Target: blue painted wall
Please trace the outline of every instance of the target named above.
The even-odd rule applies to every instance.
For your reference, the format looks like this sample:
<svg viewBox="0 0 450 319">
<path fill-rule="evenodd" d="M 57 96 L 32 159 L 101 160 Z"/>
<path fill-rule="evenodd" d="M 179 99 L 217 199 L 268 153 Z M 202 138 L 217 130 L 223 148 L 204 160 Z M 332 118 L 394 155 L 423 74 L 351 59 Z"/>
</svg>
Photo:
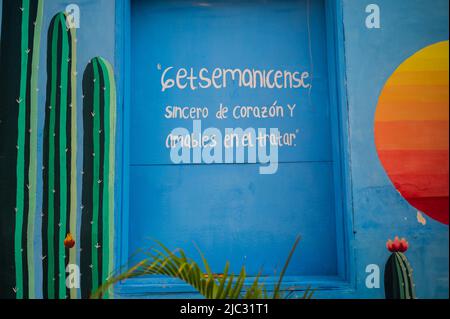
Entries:
<svg viewBox="0 0 450 319">
<path fill-rule="evenodd" d="M 388 252 L 384 247 L 385 240 L 397 235 L 409 238 L 410 246 L 407 255 L 413 268 L 418 298 L 448 297 L 448 278 L 449 264 L 448 247 L 449 239 L 448 226 L 428 218 L 425 226 L 417 222 L 416 216 L 417 210 L 408 204 L 393 186 L 380 163 L 376 151 L 374 141 L 374 114 L 380 93 L 387 79 L 402 62 L 420 49 L 434 43 L 448 39 L 448 1 L 432 1 L 410 0 L 396 1 L 382 0 L 369 2 L 360 0 L 347 0 L 343 2 L 344 16 L 346 66 L 351 153 L 351 167 L 355 238 L 353 247 L 355 254 L 357 291 L 354 295 L 360 297 L 383 297 L 383 290 L 365 289 L 365 266 L 372 263 L 381 265 L 388 256 Z M 365 29 L 365 7 L 370 3 L 379 4 L 381 11 L 381 29 Z"/>
<path fill-rule="evenodd" d="M 131 13 L 131 65 L 130 142 L 125 144 L 130 151 L 129 254 L 140 248 L 150 235 L 171 247 L 183 247 L 189 255 L 197 255 L 193 242 L 199 246 L 213 269 L 222 270 L 227 260 L 231 262 L 231 270 L 237 273 L 244 262 L 249 274 L 257 274 L 263 265 L 263 275 L 272 276 L 274 271 L 284 259 L 297 235 L 301 232 L 303 249 L 298 251 L 286 276 L 337 276 L 337 245 L 323 245 L 323 241 L 333 243 L 337 241 L 335 216 L 331 125 L 324 1 L 316 1 L 308 7 L 307 1 L 272 1 L 258 7 L 257 1 L 242 5 L 224 5 L 214 0 L 208 7 L 185 3 L 134 1 Z M 210 111 L 206 119 L 201 118 L 201 131 L 216 127 L 224 136 L 226 128 L 261 129 L 279 128 L 281 134 L 300 132 L 291 146 L 283 146 L 278 149 L 278 169 L 274 175 L 260 175 L 258 164 L 230 165 L 223 163 L 224 154 L 212 165 L 175 165 L 171 160 L 165 141 L 166 136 L 178 126 L 192 132 L 193 121 L 189 119 L 166 119 L 164 109 L 168 105 L 205 107 Z M 198 71 L 206 67 L 210 75 L 215 68 L 283 70 L 302 73 L 308 70 L 312 75 L 304 82 L 313 88 L 288 88 L 278 89 L 240 87 L 229 76 L 226 88 L 169 89 L 161 91 L 161 74 L 167 67 L 174 67 L 167 74 L 172 77 L 181 66 Z M 231 110 L 236 105 L 270 107 L 274 104 L 284 108 L 283 116 L 262 119 L 253 117 L 234 119 Z M 220 102 L 230 109 L 226 119 L 219 119 L 215 116 Z M 292 117 L 287 107 L 288 103 L 297 105 Z M 271 253 L 261 254 L 261 246 Z"/>
<path fill-rule="evenodd" d="M 386 240 L 397 235 L 408 238 L 410 245 L 407 255 L 413 268 L 418 298 L 448 298 L 449 258 L 448 254 L 449 236 L 448 227 L 425 216 L 427 222 L 425 226 L 416 221 L 416 210 L 405 201 L 393 186 L 380 163 L 375 149 L 373 131 L 374 115 L 379 95 L 386 81 L 399 64 L 418 50 L 426 46 L 449 38 L 448 29 L 448 0 L 427 1 L 423 0 L 380 0 L 374 1 L 342 0 L 344 34 L 346 89 L 348 116 L 349 173 L 351 188 L 353 227 L 350 231 L 351 268 L 350 285 L 339 290 L 320 290 L 315 296 L 322 298 L 384 298 L 383 285 L 378 289 L 368 289 L 365 284 L 366 274 L 365 269 L 368 264 L 377 264 L 382 271 L 389 254 L 385 247 Z M 47 0 L 45 6 L 45 13 L 43 30 L 47 30 L 51 17 L 70 3 L 79 4 L 81 11 L 81 27 L 78 31 L 78 74 L 82 73 L 87 62 L 91 57 L 100 55 L 115 63 L 116 75 L 119 85 L 119 118 L 123 92 L 124 57 L 119 40 L 124 36 L 121 9 L 125 1 L 97 0 L 75 0 L 71 1 Z M 376 2 L 381 8 L 381 29 L 367 29 L 364 24 L 367 14 L 364 10 L 368 4 Z M 41 89 L 39 98 L 42 117 L 44 107 L 46 74 L 42 71 L 39 81 Z M 41 249 L 40 231 L 36 231 L 35 246 L 37 252 Z M 45 70 L 46 60 L 43 54 L 41 60 L 41 69 Z M 187 293 L 170 297 L 186 297 L 195 295 Z M 43 32 L 42 44 L 47 42 L 46 32 Z M 40 229 L 40 216 L 36 221 L 36 229 Z M 79 164 L 82 157 L 82 147 L 79 147 Z M 117 167 L 121 167 L 121 159 L 118 155 Z M 79 85 L 79 101 L 81 101 L 81 85 Z M 37 273 L 38 280 L 42 271 L 38 268 Z M 82 128 L 81 113 L 78 122 Z M 121 183 L 120 178 L 117 182 L 118 190 Z M 39 121 L 41 133 L 43 121 Z M 117 222 L 118 234 L 121 225 Z M 156 298 L 166 295 L 151 295 Z M 116 207 L 120 207 L 119 197 Z M 122 124 L 119 120 L 119 133 Z M 78 137 L 81 146 L 82 136 Z M 37 288 L 37 297 L 41 292 Z"/>
<path fill-rule="evenodd" d="M 379 266 L 382 274 L 389 253 L 385 247 L 386 240 L 397 235 L 408 238 L 410 245 L 407 255 L 413 267 L 418 298 L 448 298 L 448 227 L 427 217 L 426 225 L 420 224 L 416 218 L 417 211 L 404 200 L 391 183 L 379 161 L 374 144 L 374 116 L 379 94 L 388 78 L 403 61 L 420 49 L 431 44 L 448 39 L 448 2 L 444 0 L 431 3 L 421 0 L 408 0 L 398 1 L 380 0 L 376 2 L 381 10 L 381 29 L 367 29 L 365 25 L 367 1 L 357 0 L 347 0 L 342 3 L 343 17 L 346 88 L 349 133 L 348 142 L 350 154 L 349 171 L 351 183 L 353 226 L 350 238 L 351 261 L 350 286 L 333 291 L 327 290 L 320 291 L 315 295 L 320 298 L 384 298 L 383 284 L 379 289 L 368 289 L 365 284 L 367 264 L 375 264 Z M 190 294 L 179 295 L 186 297 Z"/>
</svg>

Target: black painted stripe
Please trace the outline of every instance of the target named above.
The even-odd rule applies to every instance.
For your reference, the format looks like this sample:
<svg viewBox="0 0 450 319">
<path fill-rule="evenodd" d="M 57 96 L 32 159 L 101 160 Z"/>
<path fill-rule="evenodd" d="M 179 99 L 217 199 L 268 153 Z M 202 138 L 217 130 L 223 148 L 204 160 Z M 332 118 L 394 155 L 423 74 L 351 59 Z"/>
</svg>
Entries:
<svg viewBox="0 0 450 319">
<path fill-rule="evenodd" d="M 93 162 L 92 158 L 93 150 L 93 119 L 92 115 L 93 109 L 93 67 L 91 61 L 86 68 L 83 77 L 83 126 L 84 130 L 83 141 L 83 163 L 82 186 L 82 221 L 80 235 L 80 244 L 81 252 L 80 256 L 81 286 L 81 292 L 82 298 L 88 298 L 91 291 L 92 273 L 91 267 L 92 263 L 91 250 L 92 245 L 91 236 L 92 224 L 91 226 L 92 216 L 92 202 Z"/>
<path fill-rule="evenodd" d="M 50 112 L 51 99 L 52 67 L 52 46 L 53 30 L 55 22 L 55 18 L 53 18 L 49 27 L 47 45 L 47 87 L 45 109 L 45 117 L 43 143 L 43 165 L 42 169 L 43 175 L 43 183 L 42 222 L 42 235 L 43 243 L 42 247 L 43 269 L 43 298 L 49 298 L 48 289 L 49 289 L 48 282 L 48 255 L 49 255 L 47 239 L 48 235 L 47 228 L 48 230 L 48 212 L 49 208 L 48 197 L 49 193 L 48 190 L 49 184 L 48 177 L 49 161 L 51 160 L 49 157 L 49 148 Z"/>
<path fill-rule="evenodd" d="M 20 1 L 3 1 L 0 56 L 0 137 L 0 212 L 0 250 L 2 254 L 0 261 L 0 298 L 15 298 L 14 288 L 15 284 L 14 241 L 16 185 L 17 185 L 16 174 L 18 125 L 17 127 L 18 109 L 16 100 L 20 94 L 20 76 L 21 26 Z"/>
</svg>

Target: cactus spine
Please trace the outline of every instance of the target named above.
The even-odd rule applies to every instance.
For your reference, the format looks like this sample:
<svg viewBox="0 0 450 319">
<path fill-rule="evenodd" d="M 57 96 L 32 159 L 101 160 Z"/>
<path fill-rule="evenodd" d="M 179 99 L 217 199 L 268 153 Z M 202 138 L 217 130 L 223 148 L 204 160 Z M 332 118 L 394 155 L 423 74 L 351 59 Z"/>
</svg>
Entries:
<svg viewBox="0 0 450 319">
<path fill-rule="evenodd" d="M 106 281 L 112 271 L 113 263 L 114 198 L 114 177 L 116 118 L 116 94 L 113 70 L 109 62 L 99 56 L 91 60 L 84 73 L 83 80 L 83 110 L 84 132 L 83 185 L 82 203 L 83 209 L 81 235 L 81 273 L 86 274 L 82 278 L 82 297 L 89 297 L 90 292 L 97 289 L 102 282 Z M 104 297 L 110 297 L 110 291 Z"/>
<path fill-rule="evenodd" d="M 387 262 L 385 268 L 384 278 L 385 294 L 386 299 L 415 299 L 415 286 L 413 282 L 412 269 L 406 257 L 402 252 L 397 251 L 392 253 Z"/>
<path fill-rule="evenodd" d="M 43 240 L 47 239 L 47 244 L 43 248 L 44 256 L 48 256 L 44 261 L 44 297 L 65 299 L 67 294 L 65 279 L 65 271 L 68 258 L 65 251 L 64 242 L 66 235 L 70 230 L 68 221 L 72 201 L 76 199 L 76 195 L 71 192 L 72 179 L 77 177 L 73 174 L 72 167 L 77 165 L 72 162 L 72 146 L 73 136 L 72 121 L 76 121 L 69 109 L 74 95 L 71 76 L 72 64 L 72 35 L 66 24 L 66 17 L 64 13 L 58 13 L 51 21 L 48 34 L 47 77 L 47 96 L 45 113 L 43 175 L 44 186 L 43 197 Z"/>
<path fill-rule="evenodd" d="M 37 116 L 37 65 L 39 61 L 40 23 L 42 19 L 42 0 L 22 0 L 20 1 L 3 1 L 3 10 L 0 61 L 0 95 L 2 99 L 0 107 L 0 165 L 2 172 L 0 178 L 2 182 L 0 198 L 0 220 L 2 239 L 0 243 L 0 250 L 2 254 L 0 265 L 1 272 L 0 277 L 0 298 L 31 298 L 35 297 L 34 272 L 34 247 L 33 242 L 36 202 L 35 194 L 36 190 Z M 9 236 L 12 225 L 14 230 L 14 236 Z"/>
</svg>

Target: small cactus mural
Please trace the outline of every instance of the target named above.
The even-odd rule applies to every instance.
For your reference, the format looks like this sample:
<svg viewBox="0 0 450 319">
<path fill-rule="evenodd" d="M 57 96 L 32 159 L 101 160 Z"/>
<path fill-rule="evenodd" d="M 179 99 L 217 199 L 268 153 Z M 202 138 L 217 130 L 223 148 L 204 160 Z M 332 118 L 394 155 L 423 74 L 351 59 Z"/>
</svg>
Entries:
<svg viewBox="0 0 450 319">
<path fill-rule="evenodd" d="M 114 231 L 114 190 L 116 115 L 116 96 L 114 75 L 112 67 L 109 62 L 99 56 L 91 60 L 84 73 L 83 80 L 83 113 L 84 133 L 82 211 L 82 218 L 80 243 L 82 250 L 80 258 L 82 278 L 81 276 L 82 297 L 87 298 L 92 290 L 96 290 L 106 280 L 113 270 L 113 239 L 112 235 Z M 109 292 L 104 297 L 109 298 Z"/>
<path fill-rule="evenodd" d="M 71 221 L 76 211 L 76 162 L 73 153 L 76 149 L 76 125 L 73 125 L 76 120 L 73 107 L 75 107 L 76 88 L 73 84 L 74 53 L 72 49 L 74 41 L 72 31 L 66 27 L 66 17 L 64 13 L 58 13 L 53 18 L 50 24 L 48 33 L 47 70 L 47 94 L 45 108 L 44 141 L 43 154 L 43 211 L 42 222 L 43 256 L 47 256 L 43 261 L 43 285 L 45 298 L 52 298 L 66 299 L 68 295 L 65 278 L 66 268 L 69 261 L 69 253 L 64 243 L 67 234 L 77 232 Z"/>
<path fill-rule="evenodd" d="M 397 236 L 393 241 L 389 239 L 386 245 L 388 250 L 392 253 L 385 266 L 384 281 L 385 295 L 386 299 L 415 299 L 415 285 L 413 281 L 412 270 L 408 260 L 404 254 L 407 250 L 409 245 L 407 241 L 403 238 L 400 240 Z"/>
<path fill-rule="evenodd" d="M 35 269 L 33 240 L 27 240 L 34 237 L 36 212 L 37 169 L 38 83 L 41 32 L 43 12 L 43 0 L 22 0 L 20 1 L 3 1 L 2 11 L 3 15 L 1 35 L 0 64 L 0 137 L 0 165 L 1 169 L 0 180 L 0 233 L 2 237 L 0 248 L 2 255 L 0 259 L 0 298 L 35 298 Z"/>
</svg>

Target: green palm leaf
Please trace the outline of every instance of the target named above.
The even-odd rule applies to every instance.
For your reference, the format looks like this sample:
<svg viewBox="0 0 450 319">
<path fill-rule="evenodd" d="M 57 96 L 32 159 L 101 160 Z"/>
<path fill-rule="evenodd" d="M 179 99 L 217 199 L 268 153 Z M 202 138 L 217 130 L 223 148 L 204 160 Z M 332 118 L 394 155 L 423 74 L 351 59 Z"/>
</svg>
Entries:
<svg viewBox="0 0 450 319">
<path fill-rule="evenodd" d="M 213 273 L 205 257 L 196 246 L 203 263 L 204 272 L 200 267 L 193 259 L 187 257 L 183 250 L 178 248 L 174 253 L 161 243 L 157 241 L 156 242 L 160 249 L 153 248 L 146 254 L 147 258 L 138 263 L 124 272 L 110 278 L 101 286 L 91 294 L 91 298 L 101 298 L 108 291 L 110 287 L 121 281 L 132 278 L 149 275 L 161 275 L 179 279 L 190 285 L 207 299 L 237 299 L 241 298 L 248 299 L 282 298 L 281 287 L 282 281 L 288 266 L 301 237 L 297 237 L 275 287 L 272 296 L 268 295 L 266 287 L 260 282 L 261 272 L 254 278 L 252 283 L 248 289 L 245 289 L 245 282 L 247 278 L 245 267 L 242 267 L 238 276 L 229 272 L 230 265 L 228 261 L 222 274 L 217 274 Z M 314 291 L 308 287 L 303 295 L 304 300 L 312 298 Z"/>
</svg>

